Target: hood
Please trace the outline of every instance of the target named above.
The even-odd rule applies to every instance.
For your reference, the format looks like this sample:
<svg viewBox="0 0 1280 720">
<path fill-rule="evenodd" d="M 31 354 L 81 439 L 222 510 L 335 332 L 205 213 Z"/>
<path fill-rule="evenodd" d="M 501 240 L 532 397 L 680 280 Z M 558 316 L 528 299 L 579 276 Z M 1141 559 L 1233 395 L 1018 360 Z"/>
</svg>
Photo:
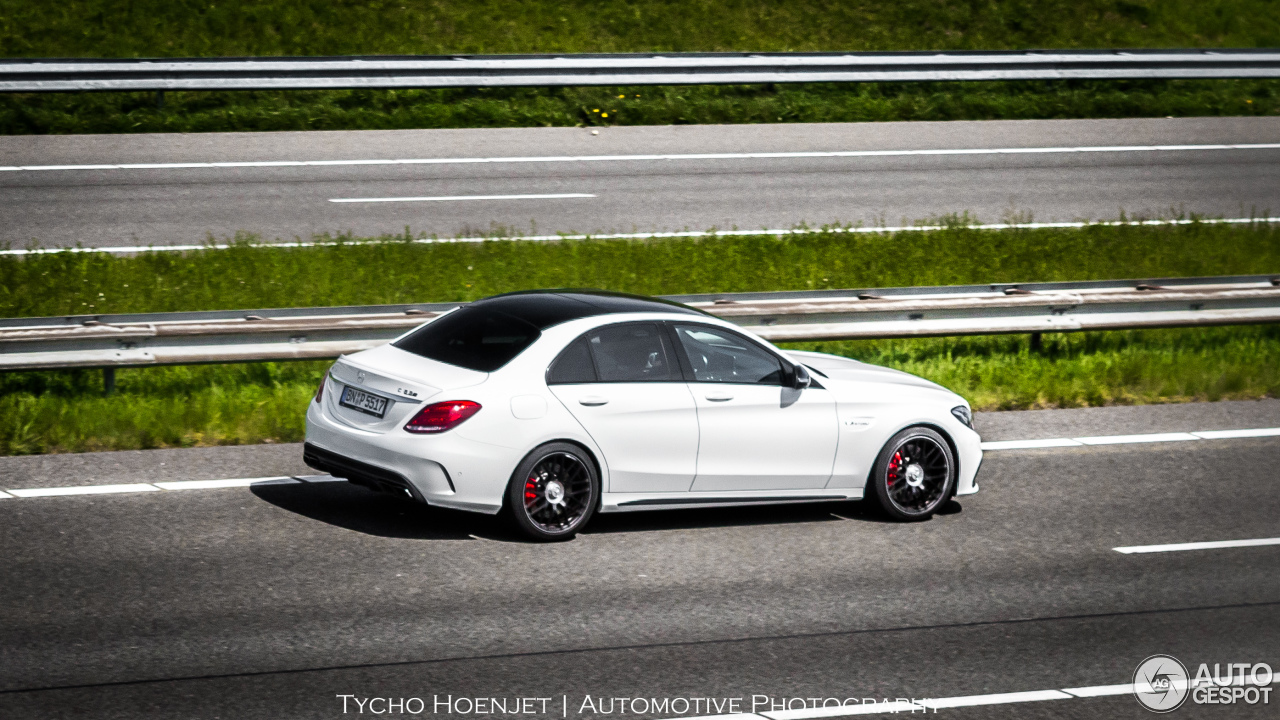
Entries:
<svg viewBox="0 0 1280 720">
<path fill-rule="evenodd" d="M 859 382 L 890 383 L 939 390 L 952 394 L 954 393 L 941 385 L 902 371 L 869 364 L 848 358 L 823 353 L 796 351 L 785 352 L 797 361 L 822 372 L 834 379 Z"/>
</svg>

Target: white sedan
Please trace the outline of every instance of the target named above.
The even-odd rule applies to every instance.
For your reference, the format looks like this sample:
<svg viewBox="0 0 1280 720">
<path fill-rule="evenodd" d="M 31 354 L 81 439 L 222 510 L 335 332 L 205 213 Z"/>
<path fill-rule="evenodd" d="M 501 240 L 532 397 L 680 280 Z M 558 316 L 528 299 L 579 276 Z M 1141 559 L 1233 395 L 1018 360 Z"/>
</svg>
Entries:
<svg viewBox="0 0 1280 720">
<path fill-rule="evenodd" d="M 577 290 L 511 293 L 471 303 L 427 323 L 384 346 L 342 357 L 331 367 L 307 413 L 305 461 L 314 468 L 376 490 L 388 491 L 431 505 L 493 514 L 505 511 L 525 534 L 540 541 L 572 537 L 597 512 L 852 500 L 870 496 L 891 519 L 925 520 L 953 496 L 974 493 L 982 452 L 966 401 L 940 386 L 905 373 L 826 354 L 782 351 L 736 326 L 686 306 L 645 297 Z"/>
</svg>

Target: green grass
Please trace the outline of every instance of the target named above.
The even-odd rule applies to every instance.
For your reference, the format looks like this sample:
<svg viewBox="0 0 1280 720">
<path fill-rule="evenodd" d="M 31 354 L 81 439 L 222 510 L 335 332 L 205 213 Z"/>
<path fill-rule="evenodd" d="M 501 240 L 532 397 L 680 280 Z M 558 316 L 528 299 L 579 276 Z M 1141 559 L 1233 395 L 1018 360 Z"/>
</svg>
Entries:
<svg viewBox="0 0 1280 720">
<path fill-rule="evenodd" d="M 1064 229 L 973 230 L 952 218 L 953 227 L 939 231 L 847 234 L 820 230 L 784 238 L 728 235 L 681 239 L 535 242 L 499 240 L 480 243 L 415 243 L 406 236 L 370 243 L 347 241 L 309 248 L 261 248 L 246 234 L 231 248 L 190 253 L 156 252 L 130 257 L 97 252 L 0 257 L 0 317 L 471 300 L 513 290 L 549 287 L 597 287 L 649 295 L 691 293 L 1068 280 L 1280 272 L 1280 224 L 1149 226 L 1127 225 Z"/>
<path fill-rule="evenodd" d="M 596 0 L 545 0 L 514 3 L 501 0 L 246 0 L 212 3 L 205 0 L 79 0 L 73 3 L 50 3 L 33 0 L 0 0 L 0 55 L 36 57 L 170 57 L 205 56 L 701 51 L 797 51 L 927 49 L 993 49 L 1089 47 L 1280 46 L 1280 15 L 1270 0 L 905 0 L 889 3 L 873 0 L 789 0 L 639 0 L 603 2 Z"/>
<path fill-rule="evenodd" d="M 1280 396 L 1280 326 L 1063 334 L 1045 335 L 1039 352 L 1030 349 L 1026 336 L 806 343 L 787 344 L 791 348 L 838 354 L 902 370 L 933 380 L 964 396 L 978 410 L 1003 410 L 1244 399 Z"/>
<path fill-rule="evenodd" d="M 1032 352 L 1024 336 L 981 338 L 805 343 L 786 344 L 791 348 L 835 353 L 910 372 L 940 383 L 965 396 L 977 410 L 1045 408 L 1280 397 L 1280 327 L 1257 327 L 1045 335 L 1042 352 Z M 299 441 L 304 437 L 304 411 L 328 362 L 291 363 L 117 370 L 117 393 L 103 397 L 100 374 L 93 371 L 0 374 L 0 455 Z"/>
<path fill-rule="evenodd" d="M 1280 45 L 1280 14 L 1271 0 L 1087 0 L 853 1 L 843 2 L 739 0 L 595 2 L 460 2 L 456 0 L 373 2 L 298 0 L 217 3 L 159 0 L 48 2 L 0 0 L 0 57 L 138 57 L 684 51 L 832 51 L 1149 47 L 1272 47 Z M 169 93 L 161 109 L 150 92 L 0 96 L 0 133 L 50 133 L 545 126 L 694 123 L 785 122 L 1275 114 L 1280 112 L 1280 82 L 1218 81 L 810 85 L 767 87 L 687 87 L 215 93 Z"/>
<path fill-rule="evenodd" d="M 492 242 L 419 244 L 400 239 L 293 249 L 256 248 L 246 236 L 232 249 L 119 257 L 70 253 L 0 258 L 0 316 L 18 316 L 469 300 L 501 292 L 538 287 L 594 287 L 650 294 L 1235 274 L 1280 273 L 1280 226 L 1257 222 L 1251 225 L 1119 226 L 1066 230 L 977 231 L 958 225 L 941 231 L 879 235 L 818 231 L 783 239 L 737 236 L 651 241 Z M 792 347 L 833 352 L 916 373 L 957 390 L 981 410 L 1280 396 L 1280 328 L 1268 326 L 1045 336 L 1043 351 L 1030 352 L 1025 336 L 797 344 Z M 292 363 L 118 370 L 116 395 L 102 397 L 100 373 L 93 371 L 0 374 L 0 454 L 76 451 L 300 440 L 304 407 L 327 363 Z"/>
<path fill-rule="evenodd" d="M 329 362 L 300 362 L 117 370 L 118 392 L 104 397 L 100 371 L 13 373 L 0 375 L 0 455 L 72 452 L 300 441 L 303 435 L 303 412 Z"/>
<path fill-rule="evenodd" d="M 811 122 L 915 121 L 1218 116 L 1272 116 L 1280 114 L 1280 82 L 1268 80 L 1226 80 L 1222 81 L 1034 82 L 759 86 L 523 89 L 216 93 L 167 93 L 164 109 L 157 108 L 153 94 L 0 95 L 0 134 L 37 134 L 392 129 L 480 127 L 595 126 Z"/>
</svg>

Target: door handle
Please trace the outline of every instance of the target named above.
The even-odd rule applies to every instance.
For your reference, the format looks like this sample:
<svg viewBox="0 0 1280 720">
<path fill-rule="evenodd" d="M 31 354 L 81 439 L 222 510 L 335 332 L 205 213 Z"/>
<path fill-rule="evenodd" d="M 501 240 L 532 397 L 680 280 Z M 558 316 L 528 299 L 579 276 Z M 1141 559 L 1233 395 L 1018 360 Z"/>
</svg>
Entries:
<svg viewBox="0 0 1280 720">
<path fill-rule="evenodd" d="M 607 404 L 610 401 L 606 398 L 598 396 L 586 396 L 579 398 L 578 402 L 582 405 L 592 407 L 599 406 Z"/>
<path fill-rule="evenodd" d="M 708 401 L 717 402 L 721 402 L 728 401 L 733 399 L 733 395 L 722 391 L 720 392 L 713 392 L 709 393 L 705 396 Z"/>
</svg>

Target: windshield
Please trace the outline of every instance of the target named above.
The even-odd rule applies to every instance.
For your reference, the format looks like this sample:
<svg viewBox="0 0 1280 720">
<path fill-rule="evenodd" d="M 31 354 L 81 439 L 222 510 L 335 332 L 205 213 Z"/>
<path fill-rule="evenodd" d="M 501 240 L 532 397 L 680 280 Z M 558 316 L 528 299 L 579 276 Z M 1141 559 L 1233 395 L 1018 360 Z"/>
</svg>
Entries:
<svg viewBox="0 0 1280 720">
<path fill-rule="evenodd" d="M 469 306 L 448 314 L 432 322 L 394 343 L 395 347 L 430 359 L 477 371 L 492 372 L 505 365 L 538 339 L 540 332 L 534 325 L 507 314 L 478 306 Z"/>
</svg>

